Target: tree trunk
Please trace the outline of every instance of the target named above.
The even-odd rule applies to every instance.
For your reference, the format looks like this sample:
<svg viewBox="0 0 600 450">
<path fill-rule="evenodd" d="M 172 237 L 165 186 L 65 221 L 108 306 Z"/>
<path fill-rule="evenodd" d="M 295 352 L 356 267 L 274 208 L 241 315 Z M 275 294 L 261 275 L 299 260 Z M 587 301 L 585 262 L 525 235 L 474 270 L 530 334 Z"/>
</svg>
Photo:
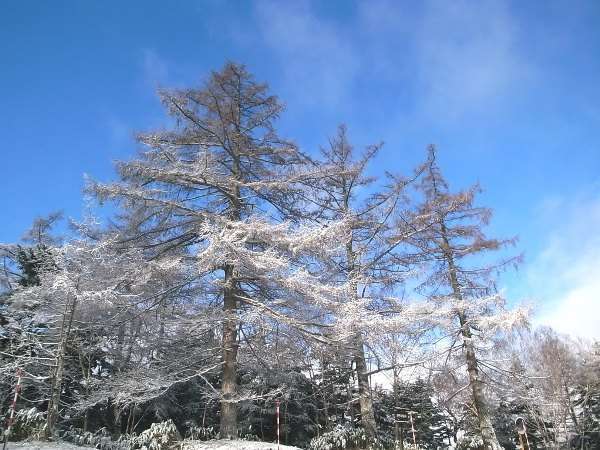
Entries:
<svg viewBox="0 0 600 450">
<path fill-rule="evenodd" d="M 45 437 L 48 438 L 52 437 L 59 412 L 63 378 L 65 357 L 69 337 L 71 329 L 76 306 L 76 297 L 71 300 L 67 300 L 63 314 L 61 324 L 58 352 L 56 358 L 56 362 L 53 371 L 49 402 L 48 404 Z"/>
<path fill-rule="evenodd" d="M 82 372 L 82 376 L 85 382 L 84 390 L 86 399 L 89 398 L 90 392 L 91 370 L 90 364 L 91 364 L 90 358 L 87 359 L 87 366 L 84 360 L 84 356 L 80 348 L 78 351 L 78 354 L 80 366 Z M 85 409 L 83 425 L 83 432 L 88 431 L 90 407 Z"/>
<path fill-rule="evenodd" d="M 325 421 L 325 429 L 329 429 L 330 419 L 330 413 L 328 405 L 329 404 L 328 399 L 328 394 L 325 388 L 324 390 L 322 385 L 327 386 L 324 376 L 326 369 L 326 364 L 322 359 L 320 365 L 323 377 L 322 379 L 323 383 L 321 386 L 317 387 L 322 395 L 323 405 L 323 413 Z M 319 430 L 317 427 L 317 431 L 319 434 Z M 335 413 L 335 408 L 334 411 Z"/>
<path fill-rule="evenodd" d="M 567 385 L 564 381 L 563 384 L 565 394 L 566 402 L 570 416 L 571 420 L 573 423 L 574 428 L 579 435 L 583 432 L 580 429 L 576 413 L 573 406 L 573 402 L 572 402 L 570 393 Z"/>
<path fill-rule="evenodd" d="M 220 434 L 220 438 L 233 439 L 238 438 L 237 400 L 236 396 L 237 390 L 237 380 L 236 376 L 238 345 L 237 332 L 238 328 L 237 307 L 237 285 L 234 275 L 234 265 L 226 264 L 224 268 L 223 308 L 224 312 L 224 317 L 222 341 L 222 372 Z M 234 221 L 240 221 L 242 205 L 240 188 L 238 182 L 242 181 L 242 174 L 239 147 L 235 141 L 229 151 L 233 159 L 232 174 L 235 181 L 231 186 L 231 195 L 229 199 L 229 206 L 228 219 Z M 237 134 L 242 132 L 239 124 L 240 116 L 238 115 L 236 124 Z"/>
<path fill-rule="evenodd" d="M 159 365 L 164 357 L 164 350 L 165 346 L 164 342 L 165 338 L 165 325 L 167 313 L 166 314 L 167 307 L 166 303 L 166 299 L 162 298 L 160 302 L 159 307 L 159 326 L 158 341 L 156 347 L 155 359 L 159 361 Z"/>
<path fill-rule="evenodd" d="M 371 395 L 363 341 L 359 330 L 355 338 L 354 345 L 354 359 L 356 366 L 356 372 L 358 383 L 360 414 L 361 414 L 361 423 L 370 440 L 375 439 L 377 432 Z M 346 256 L 348 268 L 348 275 L 350 282 L 351 296 L 350 300 L 354 301 L 358 300 L 358 285 L 356 279 L 356 255 L 353 249 L 352 238 L 346 243 Z M 348 202 L 348 195 L 345 196 L 345 210 L 349 211 Z"/>
<path fill-rule="evenodd" d="M 356 339 L 355 360 L 358 384 L 361 421 L 362 426 L 370 438 L 375 438 L 377 433 L 376 425 L 372 401 L 368 374 L 362 338 L 359 335 Z"/>
<path fill-rule="evenodd" d="M 467 364 L 467 370 L 472 391 L 473 403 L 478 417 L 479 426 L 485 450 L 503 450 L 497 439 L 492 423 L 491 416 L 485 397 L 483 390 L 483 383 L 480 378 L 476 355 L 472 341 L 472 338 L 465 315 L 461 313 L 459 316 L 461 327 L 461 333 L 464 340 L 465 356 Z"/>
<path fill-rule="evenodd" d="M 237 424 L 237 414 L 236 393 L 237 389 L 236 370 L 237 353 L 238 349 L 237 334 L 237 325 L 238 321 L 236 316 L 237 304 L 235 294 L 235 287 L 233 277 L 233 267 L 229 265 L 225 267 L 224 300 L 224 310 L 225 318 L 223 328 L 222 351 L 223 364 L 222 375 L 222 392 L 221 407 L 220 430 L 220 438 L 233 439 L 237 438 L 238 433 Z"/>
<path fill-rule="evenodd" d="M 472 391 L 473 404 L 476 412 L 483 444 L 485 450 L 502 450 L 493 428 L 491 416 L 485 397 L 483 389 L 483 383 L 480 377 L 477 358 L 472 340 L 472 336 L 466 315 L 461 310 L 457 314 L 461 328 L 460 332 L 463 338 L 469 381 Z M 448 272 L 450 284 L 454 295 L 457 300 L 462 301 L 462 294 L 453 257 L 447 237 L 447 230 L 445 224 L 441 222 L 442 239 L 445 257 L 448 264 Z"/>
</svg>

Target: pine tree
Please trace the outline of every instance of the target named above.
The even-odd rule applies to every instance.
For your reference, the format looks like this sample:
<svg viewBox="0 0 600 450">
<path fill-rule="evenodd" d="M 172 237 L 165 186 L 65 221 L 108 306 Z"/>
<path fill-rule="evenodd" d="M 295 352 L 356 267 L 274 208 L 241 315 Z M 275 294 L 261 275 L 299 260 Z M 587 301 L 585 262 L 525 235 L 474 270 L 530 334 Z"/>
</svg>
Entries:
<svg viewBox="0 0 600 450">
<path fill-rule="evenodd" d="M 441 409 L 432 401 L 433 393 L 433 387 L 424 380 L 420 378 L 413 382 L 404 382 L 397 380 L 391 393 L 385 392 L 379 392 L 376 407 L 378 422 L 389 441 L 396 441 L 400 445 L 406 442 L 413 443 L 412 431 L 414 426 L 416 441 L 420 448 L 435 449 L 446 445 L 450 432 L 447 428 L 445 418 Z"/>
<path fill-rule="evenodd" d="M 54 265 L 52 259 L 52 247 L 60 243 L 61 238 L 54 233 L 54 228 L 62 219 L 62 212 L 55 212 L 45 216 L 36 217 L 31 226 L 22 236 L 21 243 L 10 245 L 0 245 L 0 255 L 3 259 L 3 270 L 0 274 L 0 287 L 6 288 L 9 292 L 19 286 L 24 287 L 40 285 L 40 274 L 44 271 L 52 269 Z"/>
<path fill-rule="evenodd" d="M 45 369 L 40 367 L 39 358 L 46 356 L 38 338 L 48 331 L 49 323 L 48 315 L 39 315 L 40 300 L 32 296 L 23 301 L 22 293 L 41 289 L 42 280 L 50 273 L 55 274 L 57 270 L 55 245 L 61 240 L 54 232 L 54 227 L 62 218 L 62 213 L 56 212 L 44 217 L 37 217 L 22 237 L 21 242 L 16 244 L 0 245 L 0 255 L 3 259 L 3 271 L 0 275 L 0 285 L 5 291 L 0 293 L 0 383 L 7 396 L 11 392 L 16 369 L 24 369 L 29 362 L 36 361 L 36 367 L 30 370 L 37 375 L 46 376 Z M 42 399 L 44 394 L 44 386 L 24 382 L 24 391 L 29 398 L 37 400 Z M 0 402 L 0 411 L 7 399 L 4 395 Z"/>
</svg>

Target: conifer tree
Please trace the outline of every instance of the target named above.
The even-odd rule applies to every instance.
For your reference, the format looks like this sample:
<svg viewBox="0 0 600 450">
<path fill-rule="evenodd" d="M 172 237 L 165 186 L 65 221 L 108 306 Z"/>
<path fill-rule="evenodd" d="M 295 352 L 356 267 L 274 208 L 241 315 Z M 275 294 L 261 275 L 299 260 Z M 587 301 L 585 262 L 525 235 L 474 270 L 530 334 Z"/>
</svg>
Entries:
<svg viewBox="0 0 600 450">
<path fill-rule="evenodd" d="M 498 263 L 476 265 L 473 260 L 482 260 L 482 254 L 500 249 L 514 241 L 493 239 L 485 236 L 483 228 L 489 221 L 491 214 L 490 209 L 474 206 L 475 196 L 480 189 L 476 186 L 466 191 L 455 193 L 450 192 L 436 161 L 435 147 L 431 146 L 429 150 L 429 162 L 420 186 L 424 199 L 416 214 L 428 221 L 430 225 L 421 233 L 413 239 L 413 244 L 432 266 L 422 286 L 437 305 L 436 314 L 447 317 L 448 321 L 445 326 L 451 331 L 453 341 L 462 343 L 463 356 L 467 371 L 473 406 L 481 435 L 486 450 L 501 450 L 493 428 L 491 406 L 486 394 L 486 379 L 482 355 L 478 353 L 477 342 L 492 337 L 499 331 L 510 329 L 524 319 L 524 311 L 518 309 L 512 312 L 504 310 L 504 301 L 496 292 L 491 275 L 502 266 L 516 260 L 512 258 Z M 454 322 L 458 327 L 452 328 Z"/>
<path fill-rule="evenodd" d="M 600 342 L 596 342 L 589 353 L 583 365 L 583 373 L 576 389 L 577 399 L 575 403 L 575 407 L 578 412 L 578 419 L 580 426 L 580 431 L 575 441 L 575 445 L 580 448 L 600 448 Z"/>
<path fill-rule="evenodd" d="M 284 108 L 276 97 L 269 94 L 266 85 L 257 83 L 243 66 L 229 63 L 219 72 L 213 72 L 201 89 L 165 90 L 160 92 L 161 99 L 175 123 L 174 130 L 143 133 L 137 139 L 144 149 L 137 159 L 117 164 L 121 182 L 105 185 L 93 184 L 89 187 L 101 199 L 117 199 L 124 209 L 127 228 L 122 233 L 124 242 L 143 248 L 150 258 L 161 258 L 178 251 L 197 273 L 195 282 L 202 286 L 201 304 L 222 304 L 221 351 L 222 355 L 220 432 L 222 437 L 233 438 L 238 435 L 237 414 L 237 381 L 240 317 L 244 312 L 250 320 L 261 320 L 261 315 L 280 321 L 296 311 L 289 303 L 300 299 L 299 291 L 304 290 L 303 301 L 326 302 L 327 293 L 319 290 L 320 284 L 307 271 L 292 262 L 309 245 L 321 250 L 328 245 L 318 234 L 304 228 L 296 234 L 288 234 L 293 222 L 285 222 L 295 205 L 296 182 L 307 177 L 303 170 L 306 160 L 294 144 L 279 137 L 273 125 Z"/>
<path fill-rule="evenodd" d="M 405 190 L 409 180 L 387 174 L 386 183 L 380 190 L 375 178 L 368 175 L 369 165 L 380 149 L 382 145 L 370 145 L 361 153 L 356 152 L 349 140 L 346 127 L 342 125 L 338 128 L 336 136 L 330 139 L 329 146 L 322 150 L 322 159 L 319 163 L 327 175 L 321 178 L 311 189 L 315 218 L 320 224 L 342 220 L 348 224 L 344 234 L 339 234 L 338 239 L 345 245 L 343 251 L 332 256 L 326 266 L 333 282 L 343 286 L 345 291 L 334 314 L 338 323 L 342 324 L 343 332 L 340 336 L 347 335 L 347 347 L 351 349 L 358 388 L 361 424 L 369 437 L 373 440 L 377 434 L 369 377 L 371 373 L 368 362 L 365 339 L 368 333 L 375 331 L 378 311 L 382 309 L 393 309 L 383 298 L 382 293 L 392 290 L 406 279 L 407 266 L 397 252 L 406 241 L 403 230 L 414 231 L 398 219 L 405 204 Z"/>
</svg>

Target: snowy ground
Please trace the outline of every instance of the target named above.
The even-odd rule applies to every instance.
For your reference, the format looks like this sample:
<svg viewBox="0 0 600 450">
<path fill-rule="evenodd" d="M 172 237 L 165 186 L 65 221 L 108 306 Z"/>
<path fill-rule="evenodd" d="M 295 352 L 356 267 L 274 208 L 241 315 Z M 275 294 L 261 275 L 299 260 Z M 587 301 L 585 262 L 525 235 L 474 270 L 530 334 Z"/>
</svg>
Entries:
<svg viewBox="0 0 600 450">
<path fill-rule="evenodd" d="M 277 450 L 277 444 L 261 442 L 222 440 L 215 440 L 212 441 L 188 443 L 183 446 L 183 450 L 226 450 L 230 449 L 233 450 Z M 280 445 L 280 450 L 300 450 L 296 447 L 295 447 Z"/>
<path fill-rule="evenodd" d="M 17 449 L 38 450 L 80 450 L 85 447 L 77 446 L 69 443 L 59 442 L 37 442 L 28 441 L 24 442 L 9 442 L 7 446 L 7 450 Z"/>
<path fill-rule="evenodd" d="M 277 450 L 277 444 L 260 442 L 220 440 L 214 440 L 203 442 L 190 442 L 184 443 L 183 449 L 186 450 Z M 22 442 L 14 443 L 10 442 L 7 447 L 7 450 L 19 449 L 36 450 L 78 450 L 91 447 L 82 447 L 67 443 L 59 442 L 48 443 L 46 442 Z M 279 450 L 300 450 L 295 447 L 281 445 Z"/>
</svg>

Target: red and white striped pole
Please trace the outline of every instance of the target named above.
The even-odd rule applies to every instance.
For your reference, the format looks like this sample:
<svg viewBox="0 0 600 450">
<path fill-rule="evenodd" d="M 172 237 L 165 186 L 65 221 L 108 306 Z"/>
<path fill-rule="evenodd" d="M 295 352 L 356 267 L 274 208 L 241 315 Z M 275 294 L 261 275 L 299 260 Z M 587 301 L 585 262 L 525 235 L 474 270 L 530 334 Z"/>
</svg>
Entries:
<svg viewBox="0 0 600 450">
<path fill-rule="evenodd" d="M 276 398 L 275 402 L 276 406 L 276 414 L 277 434 L 277 449 L 280 450 L 280 400 Z"/>
<path fill-rule="evenodd" d="M 21 384 L 22 372 L 20 368 L 18 368 L 16 373 L 17 379 L 17 383 L 15 389 L 15 393 L 10 408 L 10 415 L 7 422 L 7 426 L 4 437 L 3 450 L 5 450 L 12 426 L 13 426 L 15 412 L 16 410 L 16 405 L 21 388 Z"/>
<path fill-rule="evenodd" d="M 416 440 L 416 436 L 413 419 L 412 413 L 414 412 L 410 411 L 409 410 L 409 414 L 410 420 L 412 433 L 414 446 L 417 447 Z"/>
</svg>

